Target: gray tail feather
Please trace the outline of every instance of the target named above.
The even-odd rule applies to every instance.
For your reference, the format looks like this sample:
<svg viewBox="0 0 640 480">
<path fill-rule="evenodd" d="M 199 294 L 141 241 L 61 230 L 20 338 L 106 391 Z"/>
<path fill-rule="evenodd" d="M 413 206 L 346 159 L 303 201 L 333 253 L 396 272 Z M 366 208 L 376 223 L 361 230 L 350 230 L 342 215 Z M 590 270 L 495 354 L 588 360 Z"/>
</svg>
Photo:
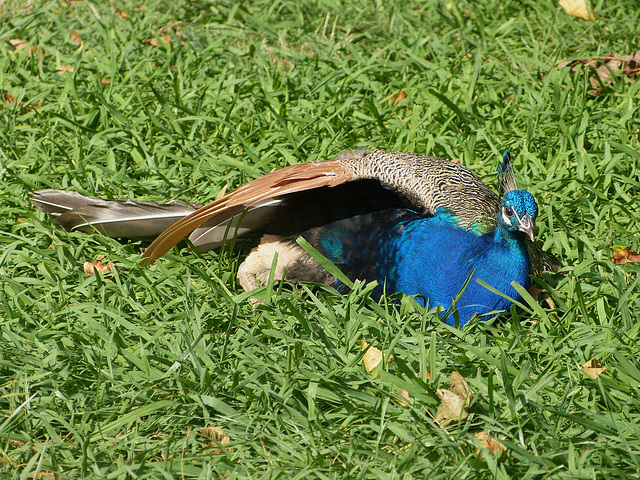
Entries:
<svg viewBox="0 0 640 480">
<path fill-rule="evenodd" d="M 55 190 L 40 190 L 29 194 L 32 203 L 40 210 L 54 217 L 53 224 L 63 226 L 67 231 L 97 232 L 114 238 L 139 238 L 156 237 L 172 224 L 199 208 L 199 205 L 179 200 L 164 204 L 126 199 L 122 200 L 106 200 L 96 197 L 84 196 L 74 192 Z"/>
</svg>

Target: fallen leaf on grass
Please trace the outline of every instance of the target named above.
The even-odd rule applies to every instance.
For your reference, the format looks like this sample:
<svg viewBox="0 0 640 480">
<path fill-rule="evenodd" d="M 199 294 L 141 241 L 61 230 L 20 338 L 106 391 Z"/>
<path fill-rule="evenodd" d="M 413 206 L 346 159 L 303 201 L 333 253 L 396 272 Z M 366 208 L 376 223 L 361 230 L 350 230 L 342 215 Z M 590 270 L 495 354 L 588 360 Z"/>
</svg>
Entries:
<svg viewBox="0 0 640 480">
<path fill-rule="evenodd" d="M 405 390 L 403 390 L 398 392 L 401 397 L 405 399 L 406 400 L 398 400 L 398 401 L 402 406 L 406 407 L 408 406 L 411 399 L 410 394 Z"/>
<path fill-rule="evenodd" d="M 589 11 L 585 0 L 559 0 L 560 5 L 568 14 L 582 18 L 586 20 L 593 20 L 594 18 L 593 13 Z"/>
<path fill-rule="evenodd" d="M 391 95 L 390 100 L 393 106 L 395 106 L 402 100 L 406 99 L 407 97 L 406 93 L 402 91 L 392 96 Z"/>
<path fill-rule="evenodd" d="M 74 72 L 74 67 L 72 66 L 65 65 L 61 65 L 57 67 L 57 72 L 61 75 L 65 75 L 65 74 L 70 72 Z"/>
<path fill-rule="evenodd" d="M 488 450 L 495 455 L 506 449 L 504 445 L 497 439 L 492 437 L 488 434 L 484 432 L 477 432 L 476 436 L 482 443 L 482 447 Z M 476 456 L 481 460 L 482 460 L 481 450 L 479 448 L 476 452 Z M 501 440 L 503 440 L 507 437 L 502 436 Z"/>
<path fill-rule="evenodd" d="M 159 47 L 159 45 L 158 38 L 154 37 L 143 40 L 142 43 L 145 45 L 150 45 L 154 47 Z M 166 44 L 170 44 L 171 42 L 171 36 L 167 34 L 168 35 L 162 35 L 160 38 L 161 41 Z"/>
<path fill-rule="evenodd" d="M 37 477 L 38 480 L 46 478 L 54 479 L 55 478 L 55 474 L 52 472 L 40 472 Z M 36 478 L 34 473 L 28 478 Z"/>
<path fill-rule="evenodd" d="M 594 69 L 599 79 L 590 77 L 590 82 L 594 85 L 598 85 L 602 82 L 611 82 L 614 73 L 620 71 L 625 75 L 632 80 L 640 74 L 640 51 L 636 51 L 628 55 L 622 56 L 610 53 L 600 57 L 593 57 L 569 61 L 559 62 L 558 68 L 571 68 L 575 71 L 580 64 Z"/>
<path fill-rule="evenodd" d="M 383 358 L 383 354 L 382 351 L 375 347 L 371 346 L 363 340 L 357 340 L 357 342 L 361 347 L 362 350 L 367 350 L 363 357 L 363 362 L 365 369 L 367 373 L 371 373 L 381 362 Z"/>
<path fill-rule="evenodd" d="M 441 400 L 441 403 L 438 409 L 435 420 L 442 428 L 456 421 L 463 421 L 468 417 L 468 413 L 467 409 L 470 404 L 471 396 L 466 380 L 457 372 L 453 371 L 451 375 L 450 389 L 438 389 L 436 393 Z"/>
<path fill-rule="evenodd" d="M 78 32 L 72 30 L 70 36 L 70 40 L 74 42 L 77 46 L 81 47 L 83 46 L 83 42 L 81 41 L 80 36 Z"/>
<path fill-rule="evenodd" d="M 582 369 L 586 375 L 593 379 L 597 379 L 600 374 L 606 369 L 598 359 L 592 358 L 583 365 Z"/>
<path fill-rule="evenodd" d="M 630 262 L 633 263 L 640 263 L 640 255 L 636 252 L 629 250 L 629 248 L 622 246 L 613 246 L 614 255 L 610 260 L 615 264 L 622 264 Z"/>
<path fill-rule="evenodd" d="M 84 274 L 95 275 L 95 273 L 102 274 L 106 272 L 110 272 L 116 270 L 116 267 L 109 263 L 105 265 L 99 260 L 92 262 L 84 262 Z M 112 278 L 110 275 L 104 278 Z"/>
<path fill-rule="evenodd" d="M 199 433 L 205 437 L 205 441 L 204 442 L 207 447 L 218 447 L 226 445 L 230 443 L 231 441 L 228 435 L 220 428 L 211 426 L 199 430 Z M 217 448 L 210 453 L 217 454 L 222 453 L 222 449 Z"/>
<path fill-rule="evenodd" d="M 10 54 L 15 53 L 19 53 L 26 49 L 29 54 L 35 52 L 36 48 L 34 45 L 28 44 L 30 43 L 17 38 L 9 40 L 9 43 L 14 47 L 14 51 L 9 51 Z"/>
</svg>

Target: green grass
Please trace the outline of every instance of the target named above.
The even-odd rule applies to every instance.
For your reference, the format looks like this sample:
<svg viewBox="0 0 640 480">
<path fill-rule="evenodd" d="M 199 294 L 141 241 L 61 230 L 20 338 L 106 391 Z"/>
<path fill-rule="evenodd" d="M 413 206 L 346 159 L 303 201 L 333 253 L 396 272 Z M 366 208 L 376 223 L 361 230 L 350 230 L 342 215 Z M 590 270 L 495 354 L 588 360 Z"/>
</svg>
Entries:
<svg viewBox="0 0 640 480">
<path fill-rule="evenodd" d="M 605 1 L 593 2 L 597 20 L 589 22 L 570 17 L 552 0 L 456 2 L 317 2 L 286 0 L 270 2 L 178 1 L 51 2 L 4 3 L 0 18 L 0 232 L 0 441 L 2 478 L 26 479 L 53 473 L 58 478 L 492 478 L 640 478 L 640 267 L 609 262 L 613 244 L 639 249 L 640 84 L 618 75 L 595 96 L 586 74 L 555 68 L 558 61 L 614 52 L 623 56 L 639 49 L 640 10 Z M 197 256 L 182 246 L 147 270 L 136 267 L 144 245 L 61 231 L 29 204 L 28 190 L 63 187 L 94 195 L 162 200 L 179 197 L 210 202 L 227 183 L 230 189 L 284 165 L 332 157 L 353 147 L 380 148 L 458 158 L 491 184 L 503 149 L 512 149 L 521 184 L 537 197 L 541 211 L 537 231 L 541 243 L 564 262 L 563 275 L 544 278 L 554 308 L 531 305 L 514 315 L 454 330 L 406 300 L 399 306 L 370 302 L 366 284 L 343 296 L 304 285 L 274 285 L 268 303 L 255 314 L 234 277 L 242 254 L 226 251 Z M 474 395 L 466 422 L 440 429 L 433 421 L 439 402 L 436 390 L 447 387 L 454 369 L 466 378 Z M 373 344 L 395 359 L 372 377 L 363 371 L 359 338 Z M 104 256 L 120 268 L 112 280 L 82 274 L 82 263 Z M 222 428 L 232 441 L 218 453 L 197 432 L 208 425 Z M 504 439 L 503 453 L 476 455 L 479 431 Z M 607 368 L 596 381 L 585 376 L 580 366 L 595 357 Z M 16 52 L 11 39 L 20 39 L 34 46 Z M 388 97 L 402 91 L 408 96 L 395 107 Z M 399 403 L 401 389 L 411 394 L 409 406 Z"/>
</svg>

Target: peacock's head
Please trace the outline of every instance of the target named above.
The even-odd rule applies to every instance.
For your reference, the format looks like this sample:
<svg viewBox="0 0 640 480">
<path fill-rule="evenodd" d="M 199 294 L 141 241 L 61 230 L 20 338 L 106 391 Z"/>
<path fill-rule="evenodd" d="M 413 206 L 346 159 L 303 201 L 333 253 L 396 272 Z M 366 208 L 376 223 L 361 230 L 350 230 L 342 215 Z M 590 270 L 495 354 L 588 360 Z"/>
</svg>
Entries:
<svg viewBox="0 0 640 480">
<path fill-rule="evenodd" d="M 527 190 L 511 190 L 506 193 L 502 200 L 500 212 L 498 215 L 498 224 L 510 232 L 523 231 L 533 242 L 535 235 L 534 229 L 535 227 L 535 222 L 538 212 L 538 206 L 533 196 Z"/>
</svg>

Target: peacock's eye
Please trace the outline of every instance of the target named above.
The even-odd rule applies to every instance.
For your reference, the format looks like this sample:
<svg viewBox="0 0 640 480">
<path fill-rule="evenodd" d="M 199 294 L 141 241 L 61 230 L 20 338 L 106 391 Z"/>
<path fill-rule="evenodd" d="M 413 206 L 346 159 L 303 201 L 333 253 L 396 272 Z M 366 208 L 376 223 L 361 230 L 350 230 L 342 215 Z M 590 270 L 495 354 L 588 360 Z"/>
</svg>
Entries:
<svg viewBox="0 0 640 480">
<path fill-rule="evenodd" d="M 507 217 L 512 217 L 515 213 L 513 209 L 514 208 L 507 206 L 504 211 Z"/>
</svg>

